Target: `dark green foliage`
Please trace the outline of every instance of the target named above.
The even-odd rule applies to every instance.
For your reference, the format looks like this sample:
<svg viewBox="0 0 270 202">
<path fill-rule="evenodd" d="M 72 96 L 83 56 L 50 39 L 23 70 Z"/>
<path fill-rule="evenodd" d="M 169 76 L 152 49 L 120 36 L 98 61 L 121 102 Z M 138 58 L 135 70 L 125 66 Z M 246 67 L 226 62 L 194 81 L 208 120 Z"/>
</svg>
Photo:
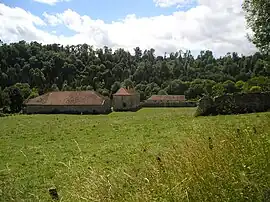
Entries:
<svg viewBox="0 0 270 202">
<path fill-rule="evenodd" d="M 23 97 L 23 99 L 26 99 L 30 96 L 31 92 L 30 85 L 27 83 L 17 83 L 13 86 L 19 89 Z"/>
<path fill-rule="evenodd" d="M 203 97 L 199 100 L 199 101 L 197 109 L 195 113 L 195 116 L 200 116 L 209 115 L 215 113 L 215 109 L 213 109 L 214 101 L 210 96 L 205 96 Z"/>
<path fill-rule="evenodd" d="M 57 85 L 55 84 L 53 84 L 50 89 L 52 91 L 59 91 L 59 89 Z"/>
<path fill-rule="evenodd" d="M 252 86 L 259 86 L 264 91 L 270 90 L 270 57 L 259 53 L 249 56 L 240 56 L 235 52 L 226 54 L 224 57 L 214 58 L 212 51 L 201 51 L 197 57 L 192 56 L 190 51 L 171 53 L 169 57 L 155 56 L 155 49 L 145 50 L 143 51 L 138 47 L 134 49 L 134 53 L 130 53 L 122 49 L 113 51 L 107 47 L 94 50 L 93 47 L 86 44 L 81 44 L 74 46 L 63 46 L 56 44 L 43 45 L 36 42 L 27 43 L 23 41 L 19 41 L 21 42 L 8 44 L 3 43 L 0 47 L 0 86 L 3 92 L 5 88 L 13 86 L 19 89 L 24 100 L 50 91 L 89 90 L 94 90 L 104 95 L 110 96 L 117 91 L 120 87 L 134 88 L 141 94 L 141 100 L 145 100 L 154 94 L 184 94 L 188 100 L 197 100 L 206 95 L 217 96 L 225 93 L 244 92 L 249 92 Z M 5 99 L 5 105 L 9 108 L 9 101 Z M 1 98 L 0 106 L 3 105 L 3 98 Z M 36 88 L 34 94 L 30 89 Z"/>
<path fill-rule="evenodd" d="M 5 106 L 8 106 L 9 104 L 10 110 L 13 113 L 17 113 L 21 111 L 23 102 L 23 95 L 20 90 L 20 89 L 14 86 L 10 86 L 12 87 L 5 88 L 4 93 L 8 96 L 7 100 L 5 104 Z"/>
<path fill-rule="evenodd" d="M 171 95 L 182 95 L 187 91 L 189 86 L 187 85 L 189 84 L 180 80 L 174 80 L 172 81 L 171 81 L 166 89 L 167 93 Z"/>
<path fill-rule="evenodd" d="M 225 93 L 225 89 L 223 84 L 219 83 L 217 83 L 217 84 L 213 86 L 212 90 L 213 94 L 213 96 L 220 96 L 224 94 Z"/>
<path fill-rule="evenodd" d="M 241 80 L 240 80 L 236 82 L 235 85 L 237 92 L 240 92 L 244 90 L 245 82 Z"/>
<path fill-rule="evenodd" d="M 237 89 L 234 82 L 230 80 L 226 81 L 225 81 L 223 85 L 224 85 L 225 91 L 227 93 L 233 93 L 237 91 Z"/>
<path fill-rule="evenodd" d="M 29 99 L 31 99 L 39 96 L 38 91 L 37 89 L 33 88 L 31 93 L 28 98 Z"/>
<path fill-rule="evenodd" d="M 250 79 L 247 83 L 247 88 L 250 89 L 253 87 L 251 86 L 257 86 L 261 87 L 262 91 L 270 91 L 270 79 L 269 77 L 265 77 L 261 76 L 259 77 L 255 77 Z"/>
<path fill-rule="evenodd" d="M 3 107 L 8 107 L 10 104 L 10 100 L 9 95 L 6 90 L 4 91 L 0 91 L 1 95 L 0 93 L 0 108 L 2 107 L 5 108 Z"/>
<path fill-rule="evenodd" d="M 243 6 L 245 12 L 248 25 L 254 33 L 254 35 L 250 38 L 251 40 L 261 51 L 269 54 L 270 52 L 270 1 L 268 0 L 245 0 Z"/>
<path fill-rule="evenodd" d="M 158 93 L 158 95 L 168 95 L 168 93 L 164 90 L 160 90 Z"/>
<path fill-rule="evenodd" d="M 198 99 L 198 98 L 203 96 L 206 93 L 202 83 L 197 83 L 195 79 L 195 82 L 191 82 L 191 84 L 189 88 L 185 93 L 185 94 L 188 100 L 189 99 Z"/>
<path fill-rule="evenodd" d="M 121 83 L 117 81 L 112 85 L 111 89 L 112 93 L 116 93 L 119 88 L 121 87 Z"/>
<path fill-rule="evenodd" d="M 262 90 L 260 86 L 253 86 L 250 88 L 250 92 L 262 92 Z"/>
<path fill-rule="evenodd" d="M 206 96 L 202 98 L 199 102 L 198 107 L 196 112 L 196 116 L 205 115 L 229 114 L 239 114 L 257 112 L 264 112 L 270 109 L 270 92 L 266 92 L 260 93 L 261 88 L 257 86 L 252 87 L 252 89 L 253 93 L 240 93 L 230 94 L 220 96 L 213 99 L 210 97 Z"/>
<path fill-rule="evenodd" d="M 1 88 L 0 86 L 0 108 L 3 107 L 3 94 L 2 96 L 3 92 Z"/>
<path fill-rule="evenodd" d="M 128 88 L 133 88 L 134 86 L 134 85 L 131 79 L 125 79 L 122 85 L 123 87 Z"/>
</svg>

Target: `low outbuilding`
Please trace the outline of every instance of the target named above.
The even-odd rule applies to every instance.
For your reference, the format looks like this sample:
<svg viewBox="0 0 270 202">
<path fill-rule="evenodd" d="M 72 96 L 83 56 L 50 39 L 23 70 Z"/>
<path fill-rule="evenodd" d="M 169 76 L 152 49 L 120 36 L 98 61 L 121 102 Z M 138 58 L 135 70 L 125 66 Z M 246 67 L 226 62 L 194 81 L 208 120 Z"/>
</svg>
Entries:
<svg viewBox="0 0 270 202">
<path fill-rule="evenodd" d="M 186 101 L 185 95 L 153 95 L 147 100 L 152 101 L 166 101 L 171 102 L 175 101 L 176 102 L 181 102 Z"/>
<path fill-rule="evenodd" d="M 186 101 L 185 95 L 153 95 L 143 103 L 143 107 L 196 107 L 196 102 Z"/>
<path fill-rule="evenodd" d="M 111 112 L 111 102 L 109 98 L 105 97 L 94 91 L 62 91 L 57 92 L 50 92 L 32 99 L 27 100 L 24 104 L 25 105 L 24 109 L 24 113 L 29 114 L 62 114 L 60 113 L 69 114 L 107 114 Z"/>
</svg>

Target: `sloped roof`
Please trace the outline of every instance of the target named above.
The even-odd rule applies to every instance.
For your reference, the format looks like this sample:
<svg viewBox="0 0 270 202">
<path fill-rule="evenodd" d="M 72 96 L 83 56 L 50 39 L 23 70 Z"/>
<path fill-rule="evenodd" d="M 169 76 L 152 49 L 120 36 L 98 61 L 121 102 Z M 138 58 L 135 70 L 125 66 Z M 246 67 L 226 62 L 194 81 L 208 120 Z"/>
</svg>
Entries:
<svg viewBox="0 0 270 202">
<path fill-rule="evenodd" d="M 136 94 L 139 94 L 133 89 L 120 88 L 114 95 L 119 96 L 128 96 Z"/>
<path fill-rule="evenodd" d="M 103 103 L 107 98 L 104 97 L 96 92 L 92 91 L 60 91 L 58 92 L 51 92 L 29 100 L 24 103 L 27 105 L 103 105 Z"/>
<path fill-rule="evenodd" d="M 157 100 L 170 101 L 185 101 L 186 99 L 185 100 L 185 95 L 155 95 L 151 96 L 148 100 L 154 100 L 159 101 Z"/>
</svg>

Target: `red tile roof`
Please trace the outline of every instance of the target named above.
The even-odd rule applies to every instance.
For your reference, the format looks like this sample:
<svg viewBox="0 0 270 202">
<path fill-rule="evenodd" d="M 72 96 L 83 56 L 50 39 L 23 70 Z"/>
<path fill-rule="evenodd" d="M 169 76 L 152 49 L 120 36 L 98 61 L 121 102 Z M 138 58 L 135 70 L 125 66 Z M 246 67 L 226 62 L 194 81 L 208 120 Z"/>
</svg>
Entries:
<svg viewBox="0 0 270 202">
<path fill-rule="evenodd" d="M 103 105 L 104 101 L 108 98 L 106 98 L 96 92 L 92 91 L 62 91 L 57 92 L 51 92 L 29 100 L 24 104 L 29 105 L 77 105 Z"/>
<path fill-rule="evenodd" d="M 148 100 L 155 100 L 159 101 L 157 100 L 168 101 L 184 101 L 186 100 L 184 95 L 155 95 L 151 96 Z"/>
<path fill-rule="evenodd" d="M 119 96 L 128 96 L 133 95 L 138 93 L 133 89 L 120 88 L 114 95 Z"/>
</svg>

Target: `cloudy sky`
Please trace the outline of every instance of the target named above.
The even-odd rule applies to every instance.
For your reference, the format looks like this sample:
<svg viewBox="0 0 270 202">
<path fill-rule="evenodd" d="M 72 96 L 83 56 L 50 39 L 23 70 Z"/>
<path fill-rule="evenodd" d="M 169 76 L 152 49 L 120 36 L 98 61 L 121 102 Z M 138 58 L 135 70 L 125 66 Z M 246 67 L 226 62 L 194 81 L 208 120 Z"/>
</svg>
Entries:
<svg viewBox="0 0 270 202">
<path fill-rule="evenodd" d="M 144 49 L 155 48 L 157 54 L 169 53 L 174 51 L 190 49 L 195 55 L 201 50 L 211 50 L 218 56 L 234 51 L 246 55 L 253 53 L 257 49 L 246 39 L 247 30 L 243 12 L 241 8 L 242 0 L 0 0 L 0 39 L 7 43 L 22 40 L 46 43 L 74 44 L 87 43 L 96 47 L 108 46 L 114 49 L 120 47 L 131 51 L 138 46 Z"/>
</svg>

